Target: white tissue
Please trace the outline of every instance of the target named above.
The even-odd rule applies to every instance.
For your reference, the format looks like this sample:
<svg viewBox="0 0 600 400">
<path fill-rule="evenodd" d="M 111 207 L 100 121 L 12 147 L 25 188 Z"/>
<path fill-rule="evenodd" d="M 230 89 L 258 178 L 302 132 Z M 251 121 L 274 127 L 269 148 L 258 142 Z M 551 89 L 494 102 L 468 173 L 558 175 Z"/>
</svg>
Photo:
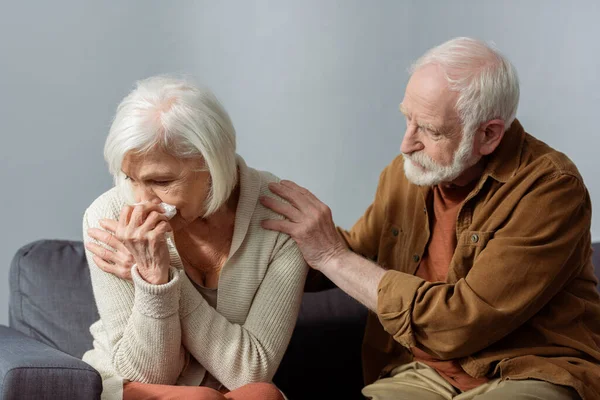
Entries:
<svg viewBox="0 0 600 400">
<path fill-rule="evenodd" d="M 163 202 L 159 204 L 163 210 L 164 211 L 164 215 L 170 220 L 171 219 L 176 215 L 177 211 L 176 206 L 165 203 Z M 131 204 L 134 206 L 143 204 L 143 202 L 138 203 Z"/>
<path fill-rule="evenodd" d="M 177 211 L 175 206 L 162 202 L 164 203 L 160 203 L 160 206 L 163 208 L 165 216 L 170 220 L 171 219 L 176 215 Z"/>
</svg>

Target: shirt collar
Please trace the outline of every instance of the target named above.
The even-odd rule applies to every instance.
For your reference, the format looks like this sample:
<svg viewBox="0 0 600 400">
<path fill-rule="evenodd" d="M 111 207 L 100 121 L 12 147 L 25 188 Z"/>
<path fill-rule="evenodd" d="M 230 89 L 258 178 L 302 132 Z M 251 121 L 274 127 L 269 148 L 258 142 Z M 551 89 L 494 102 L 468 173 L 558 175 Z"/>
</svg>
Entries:
<svg viewBox="0 0 600 400">
<path fill-rule="evenodd" d="M 510 178 L 515 175 L 519 167 L 526 133 L 519 121 L 515 119 L 508 130 L 505 133 L 497 149 L 489 156 L 487 164 L 482 177 L 484 179 L 489 176 L 497 181 L 504 183 Z"/>
<path fill-rule="evenodd" d="M 489 176 L 499 182 L 505 183 L 510 178 L 515 175 L 519 167 L 526 133 L 519 121 L 515 119 L 508 130 L 505 133 L 497 149 L 488 157 L 488 161 L 479 181 L 474 190 L 478 192 Z M 431 186 L 420 186 L 419 188 L 425 202 L 432 188 Z"/>
</svg>

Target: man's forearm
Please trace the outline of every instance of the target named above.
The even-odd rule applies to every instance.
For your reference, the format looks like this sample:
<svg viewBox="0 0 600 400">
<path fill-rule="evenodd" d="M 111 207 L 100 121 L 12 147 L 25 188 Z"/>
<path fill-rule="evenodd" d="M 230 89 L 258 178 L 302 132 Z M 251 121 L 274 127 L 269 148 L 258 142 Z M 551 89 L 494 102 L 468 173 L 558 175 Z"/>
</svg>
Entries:
<svg viewBox="0 0 600 400">
<path fill-rule="evenodd" d="M 377 303 L 377 291 L 379 283 L 386 271 L 376 264 L 348 250 L 343 252 L 338 256 L 333 257 L 318 269 L 340 288 L 352 297 L 373 311 L 376 311 Z"/>
</svg>

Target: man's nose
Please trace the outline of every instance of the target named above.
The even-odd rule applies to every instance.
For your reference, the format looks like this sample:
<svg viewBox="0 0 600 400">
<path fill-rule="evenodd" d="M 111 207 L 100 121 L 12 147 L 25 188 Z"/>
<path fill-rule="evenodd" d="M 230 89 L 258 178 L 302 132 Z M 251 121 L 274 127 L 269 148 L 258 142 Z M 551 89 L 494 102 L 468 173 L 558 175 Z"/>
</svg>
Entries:
<svg viewBox="0 0 600 400">
<path fill-rule="evenodd" d="M 402 141 L 400 149 L 402 153 L 406 154 L 410 154 L 418 151 L 423 150 L 424 146 L 418 137 L 418 133 L 416 127 L 412 125 L 409 125 L 406 130 L 404 137 Z"/>
</svg>

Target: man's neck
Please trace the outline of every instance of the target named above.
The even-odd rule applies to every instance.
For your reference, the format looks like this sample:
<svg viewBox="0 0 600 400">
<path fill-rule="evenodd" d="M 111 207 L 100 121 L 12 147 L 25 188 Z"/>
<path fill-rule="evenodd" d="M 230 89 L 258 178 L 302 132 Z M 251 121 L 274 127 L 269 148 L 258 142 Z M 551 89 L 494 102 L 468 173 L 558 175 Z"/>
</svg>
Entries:
<svg viewBox="0 0 600 400">
<path fill-rule="evenodd" d="M 480 178 L 485 168 L 486 162 L 485 158 L 481 158 L 477 163 L 466 170 L 457 178 L 451 182 L 445 182 L 440 184 L 447 187 L 456 186 L 466 186 L 472 183 Z"/>
</svg>

